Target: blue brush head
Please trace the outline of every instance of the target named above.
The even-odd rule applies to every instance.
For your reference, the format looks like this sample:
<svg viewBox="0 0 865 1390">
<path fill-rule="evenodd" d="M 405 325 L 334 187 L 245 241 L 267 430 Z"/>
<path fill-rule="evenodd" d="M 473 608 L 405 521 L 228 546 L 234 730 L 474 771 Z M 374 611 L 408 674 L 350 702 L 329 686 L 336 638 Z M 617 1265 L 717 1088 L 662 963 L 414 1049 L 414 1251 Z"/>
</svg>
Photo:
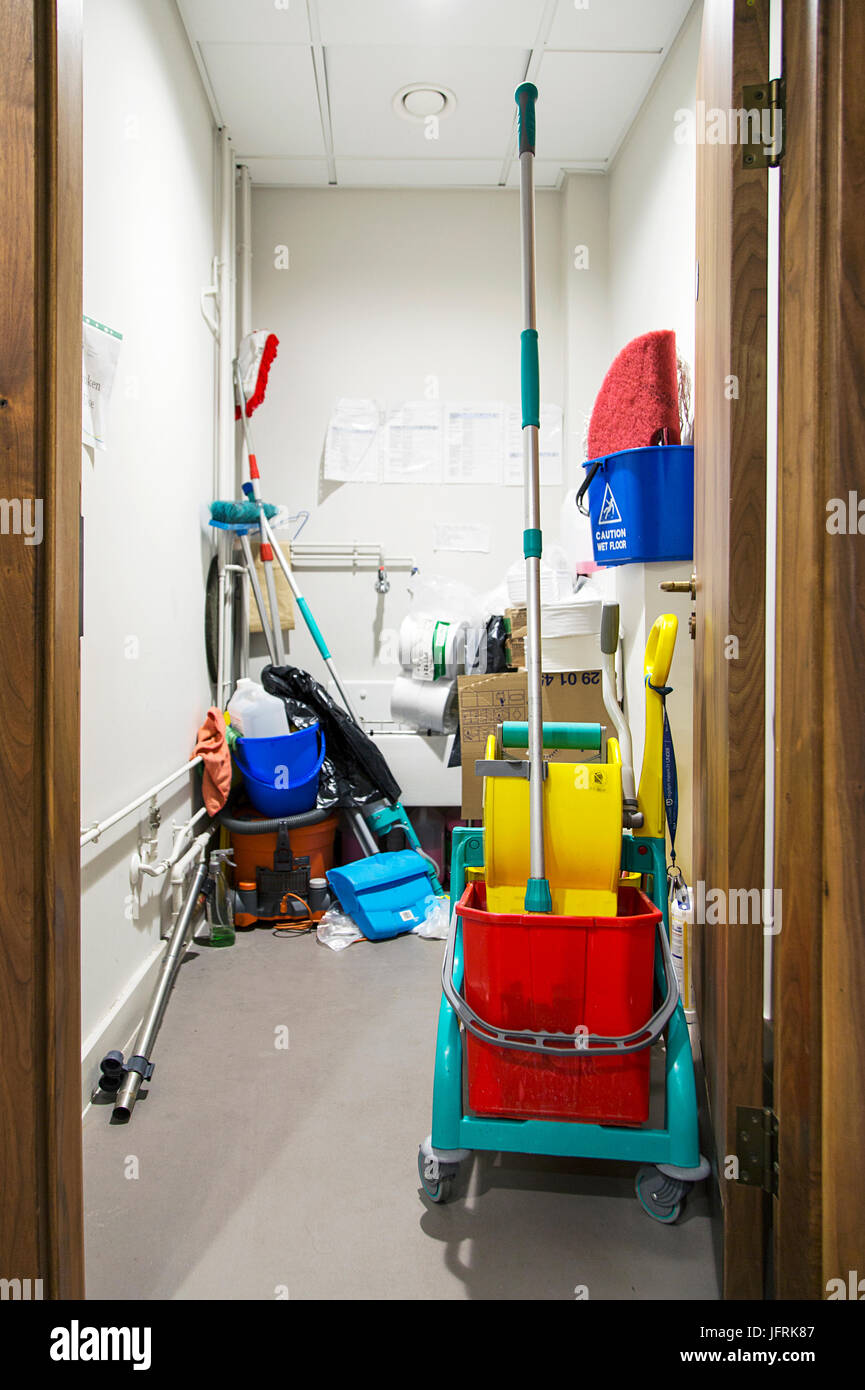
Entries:
<svg viewBox="0 0 865 1390">
<path fill-rule="evenodd" d="M 254 525 L 258 521 L 259 511 L 257 503 L 248 501 L 236 501 L 218 500 L 211 503 L 211 517 L 213 521 L 231 525 L 244 524 Z M 272 504 L 264 504 L 264 512 L 266 517 L 269 521 L 276 515 L 278 508 Z"/>
</svg>

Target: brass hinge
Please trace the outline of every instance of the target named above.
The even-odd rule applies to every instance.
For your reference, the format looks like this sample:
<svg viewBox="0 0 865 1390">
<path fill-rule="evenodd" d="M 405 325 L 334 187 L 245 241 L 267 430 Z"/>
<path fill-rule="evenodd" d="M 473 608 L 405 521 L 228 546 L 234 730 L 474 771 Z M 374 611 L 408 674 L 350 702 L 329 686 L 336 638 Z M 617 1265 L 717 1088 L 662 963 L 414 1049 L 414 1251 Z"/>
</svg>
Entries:
<svg viewBox="0 0 865 1390">
<path fill-rule="evenodd" d="M 778 1120 L 772 1109 L 765 1107 L 736 1107 L 736 1154 L 738 1165 L 738 1183 L 777 1195 L 779 1170 L 778 1157 Z"/>
<path fill-rule="evenodd" d="M 743 87 L 743 110 L 739 117 L 744 122 L 743 141 L 743 166 L 748 169 L 759 169 L 779 166 L 784 154 L 784 122 L 786 107 L 786 91 L 784 78 L 777 78 L 767 82 L 749 85 Z"/>
</svg>

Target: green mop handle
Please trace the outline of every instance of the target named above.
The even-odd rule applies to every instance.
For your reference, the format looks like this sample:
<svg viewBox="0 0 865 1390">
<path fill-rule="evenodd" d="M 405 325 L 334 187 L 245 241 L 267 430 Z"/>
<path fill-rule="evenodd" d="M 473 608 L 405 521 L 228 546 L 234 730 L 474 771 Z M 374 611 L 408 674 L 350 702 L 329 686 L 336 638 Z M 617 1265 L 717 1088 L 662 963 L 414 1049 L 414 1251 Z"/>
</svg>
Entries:
<svg viewBox="0 0 865 1390">
<path fill-rule="evenodd" d="M 543 755 L 544 736 L 541 685 L 542 679 L 541 646 L 540 569 L 542 542 L 540 523 L 539 435 L 540 415 L 538 336 L 536 325 L 534 177 L 536 86 L 525 82 L 516 89 L 515 98 L 519 113 L 519 141 L 521 252 L 524 327 L 521 334 L 521 397 L 524 452 L 525 524 L 523 542 L 526 571 L 527 632 L 526 637 L 527 699 L 527 736 L 529 771 L 529 811 L 530 875 L 526 885 L 525 908 L 527 912 L 552 912 L 552 899 L 545 866 L 544 821 L 544 783 L 546 771 Z"/>
</svg>

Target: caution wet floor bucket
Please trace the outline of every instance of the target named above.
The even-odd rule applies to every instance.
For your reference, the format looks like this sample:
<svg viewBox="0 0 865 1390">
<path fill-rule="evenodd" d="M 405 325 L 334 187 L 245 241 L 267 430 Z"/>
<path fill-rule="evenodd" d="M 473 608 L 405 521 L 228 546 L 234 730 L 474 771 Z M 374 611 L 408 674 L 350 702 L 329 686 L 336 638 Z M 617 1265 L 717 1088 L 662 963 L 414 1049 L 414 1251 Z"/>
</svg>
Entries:
<svg viewBox="0 0 865 1390">
<path fill-rule="evenodd" d="M 661 445 L 621 451 L 584 463 L 586 475 L 577 497 L 577 507 L 590 517 L 595 562 L 602 566 L 693 559 L 694 445 Z"/>
</svg>

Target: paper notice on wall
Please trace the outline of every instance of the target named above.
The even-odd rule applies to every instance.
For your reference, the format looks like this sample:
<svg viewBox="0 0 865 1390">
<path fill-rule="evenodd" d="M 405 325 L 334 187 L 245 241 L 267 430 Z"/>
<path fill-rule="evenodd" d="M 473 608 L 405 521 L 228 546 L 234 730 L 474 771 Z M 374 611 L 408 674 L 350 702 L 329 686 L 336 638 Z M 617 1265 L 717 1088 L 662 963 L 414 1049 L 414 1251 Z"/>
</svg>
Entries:
<svg viewBox="0 0 865 1390">
<path fill-rule="evenodd" d="M 562 456 L 562 410 L 560 406 L 550 404 L 541 406 L 539 438 L 539 464 L 540 482 L 541 486 L 560 485 L 563 477 Z M 523 438 L 521 409 L 517 406 L 508 406 L 506 421 L 506 444 L 503 481 L 506 485 L 521 486 L 523 482 Z"/>
<path fill-rule="evenodd" d="M 82 390 L 82 438 L 84 443 L 102 451 L 108 449 L 105 440 L 108 409 L 122 340 L 122 334 L 86 316 L 82 316 L 83 330 Z"/>
<path fill-rule="evenodd" d="M 392 483 L 417 483 L 440 484 L 442 480 L 442 406 L 436 401 L 404 402 L 388 411 L 384 427 L 382 454 L 382 481 Z"/>
<path fill-rule="evenodd" d="M 444 522 L 434 524 L 433 535 L 433 551 L 448 551 L 489 553 L 491 533 L 489 526 L 480 523 L 466 522 Z"/>
<path fill-rule="evenodd" d="M 380 407 L 376 400 L 341 398 L 337 402 L 328 426 L 325 444 L 323 474 L 327 480 L 342 482 L 377 482 L 379 474 Z"/>
<path fill-rule="evenodd" d="M 447 405 L 446 409 L 444 483 L 451 484 L 497 485 L 501 479 L 504 444 L 504 408 L 501 403 Z"/>
</svg>

